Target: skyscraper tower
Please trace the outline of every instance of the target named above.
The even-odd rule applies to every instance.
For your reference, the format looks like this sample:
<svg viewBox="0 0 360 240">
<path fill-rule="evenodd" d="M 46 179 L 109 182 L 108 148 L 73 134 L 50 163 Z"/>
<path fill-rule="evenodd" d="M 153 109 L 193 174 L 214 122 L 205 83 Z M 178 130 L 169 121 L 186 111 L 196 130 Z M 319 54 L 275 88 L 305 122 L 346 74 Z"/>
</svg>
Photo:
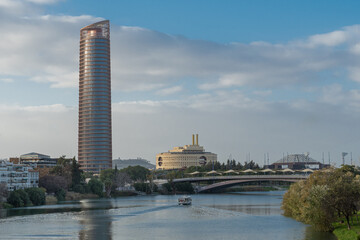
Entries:
<svg viewBox="0 0 360 240">
<path fill-rule="evenodd" d="M 111 114 L 111 82 L 110 59 L 110 34 L 109 21 L 107 20 L 88 25 L 80 30 L 80 53 L 79 76 L 79 111 L 78 134 L 78 158 L 81 169 L 87 172 L 98 173 L 102 170 L 107 169 L 112 167 L 112 137 Z"/>
</svg>

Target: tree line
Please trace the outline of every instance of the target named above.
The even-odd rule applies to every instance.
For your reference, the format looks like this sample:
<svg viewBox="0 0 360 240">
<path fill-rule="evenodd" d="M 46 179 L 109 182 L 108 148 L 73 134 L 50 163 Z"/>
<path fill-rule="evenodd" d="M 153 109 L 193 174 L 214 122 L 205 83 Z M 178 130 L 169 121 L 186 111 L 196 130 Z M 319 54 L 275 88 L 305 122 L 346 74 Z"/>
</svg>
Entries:
<svg viewBox="0 0 360 240">
<path fill-rule="evenodd" d="M 349 230 L 354 220 L 359 221 L 357 213 L 360 207 L 360 176 L 353 166 L 343 166 L 342 168 L 336 169 L 328 169 L 314 172 L 306 181 L 301 181 L 291 185 L 291 186 L 283 198 L 282 207 L 285 216 L 291 217 L 299 221 L 312 225 L 320 231 L 332 231 L 334 228 L 333 223 L 337 221 L 345 221 Z"/>
</svg>

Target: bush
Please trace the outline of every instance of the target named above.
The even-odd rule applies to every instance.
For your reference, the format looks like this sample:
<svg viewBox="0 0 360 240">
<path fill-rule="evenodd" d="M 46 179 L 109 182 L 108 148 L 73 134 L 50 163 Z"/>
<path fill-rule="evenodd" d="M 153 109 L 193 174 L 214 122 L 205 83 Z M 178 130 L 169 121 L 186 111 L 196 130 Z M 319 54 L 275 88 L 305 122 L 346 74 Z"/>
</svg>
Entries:
<svg viewBox="0 0 360 240">
<path fill-rule="evenodd" d="M 136 166 L 130 166 L 126 168 L 121 169 L 119 172 L 126 173 L 132 179 L 130 180 L 136 181 L 140 180 L 141 181 L 146 181 L 147 177 L 150 173 L 150 170 L 144 167 L 138 165 Z"/>
<path fill-rule="evenodd" d="M 185 183 L 175 183 L 174 186 L 176 190 L 176 191 L 190 193 L 194 193 L 194 189 L 191 183 L 187 182 L 183 182 Z"/>
<path fill-rule="evenodd" d="M 146 192 L 146 193 L 150 192 L 149 188 L 147 183 L 134 183 L 134 187 L 136 191 L 142 192 Z"/>
<path fill-rule="evenodd" d="M 102 182 L 99 180 L 94 178 L 90 180 L 88 184 L 90 189 L 92 193 L 96 194 L 100 197 L 104 196 L 103 195 L 103 192 L 104 186 Z"/>
<path fill-rule="evenodd" d="M 158 192 L 158 187 L 155 183 L 153 186 L 153 192 Z"/>
<path fill-rule="evenodd" d="M 83 185 L 85 193 L 92 193 L 90 186 L 88 184 L 84 184 L 86 185 Z"/>
<path fill-rule="evenodd" d="M 67 192 L 63 189 L 58 190 L 55 194 L 55 198 L 56 197 L 58 201 L 65 201 L 66 193 Z"/>
<path fill-rule="evenodd" d="M 32 202 L 29 197 L 28 193 L 25 190 L 21 189 L 17 189 L 19 190 L 15 190 L 18 194 L 19 192 L 20 197 L 23 202 L 23 206 L 28 206 L 32 204 Z"/>
<path fill-rule="evenodd" d="M 9 196 L 7 200 L 8 203 L 15 207 L 23 207 L 24 205 L 24 203 L 22 199 L 21 198 L 20 194 L 16 191 L 12 191 Z"/>
<path fill-rule="evenodd" d="M 170 183 L 165 183 L 161 185 L 163 186 L 162 187 L 165 189 L 166 189 L 167 192 L 172 192 L 172 188 Z"/>
<path fill-rule="evenodd" d="M 151 194 L 153 192 L 157 192 L 158 190 L 158 188 L 156 184 L 153 185 L 153 189 L 152 190 L 154 191 L 151 191 L 151 187 L 149 183 L 136 183 L 135 182 L 134 187 L 136 191 L 145 192 L 148 194 Z"/>
<path fill-rule="evenodd" d="M 31 201 L 33 205 L 44 205 L 46 200 L 45 191 L 44 189 L 40 188 L 28 188 L 24 190 L 28 193 L 28 194 Z"/>
<path fill-rule="evenodd" d="M 83 193 L 81 194 L 85 193 L 85 189 L 83 185 L 81 184 L 77 184 L 73 187 L 73 191 L 79 193 Z"/>
<path fill-rule="evenodd" d="M 4 209 L 8 209 L 13 208 L 13 205 L 10 204 L 6 202 L 5 202 L 1 204 L 3 205 L 2 206 Z"/>
<path fill-rule="evenodd" d="M 166 183 L 162 185 L 163 189 L 164 189 L 164 193 L 170 193 L 176 191 L 186 193 L 190 193 L 188 194 L 194 193 L 194 189 L 191 183 L 185 182 L 183 183 L 174 183 L 173 186 L 169 183 Z"/>
</svg>

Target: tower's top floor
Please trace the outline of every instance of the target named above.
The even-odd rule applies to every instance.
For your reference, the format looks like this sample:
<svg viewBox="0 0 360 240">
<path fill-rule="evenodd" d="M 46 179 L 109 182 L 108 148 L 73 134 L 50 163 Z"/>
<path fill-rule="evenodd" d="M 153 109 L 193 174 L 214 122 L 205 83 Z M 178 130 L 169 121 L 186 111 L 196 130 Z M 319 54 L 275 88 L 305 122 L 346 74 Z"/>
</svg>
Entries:
<svg viewBox="0 0 360 240">
<path fill-rule="evenodd" d="M 83 40 L 91 38 L 101 38 L 110 39 L 110 24 L 109 20 L 105 20 L 95 23 L 94 23 L 85 27 L 80 30 L 80 39 Z"/>
</svg>

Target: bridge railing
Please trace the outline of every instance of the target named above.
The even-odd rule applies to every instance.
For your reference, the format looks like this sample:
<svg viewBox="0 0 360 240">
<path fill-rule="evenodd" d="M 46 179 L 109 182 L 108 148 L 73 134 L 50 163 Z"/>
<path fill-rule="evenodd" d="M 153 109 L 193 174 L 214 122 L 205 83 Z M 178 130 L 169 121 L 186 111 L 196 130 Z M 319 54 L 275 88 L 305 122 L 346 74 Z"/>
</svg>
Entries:
<svg viewBox="0 0 360 240">
<path fill-rule="evenodd" d="M 250 175 L 230 176 L 214 176 L 200 177 L 184 178 L 174 179 L 173 182 L 187 182 L 206 181 L 226 180 L 252 179 L 299 179 L 297 180 L 309 178 L 308 177 L 308 175 L 293 174 L 291 175 Z"/>
</svg>

